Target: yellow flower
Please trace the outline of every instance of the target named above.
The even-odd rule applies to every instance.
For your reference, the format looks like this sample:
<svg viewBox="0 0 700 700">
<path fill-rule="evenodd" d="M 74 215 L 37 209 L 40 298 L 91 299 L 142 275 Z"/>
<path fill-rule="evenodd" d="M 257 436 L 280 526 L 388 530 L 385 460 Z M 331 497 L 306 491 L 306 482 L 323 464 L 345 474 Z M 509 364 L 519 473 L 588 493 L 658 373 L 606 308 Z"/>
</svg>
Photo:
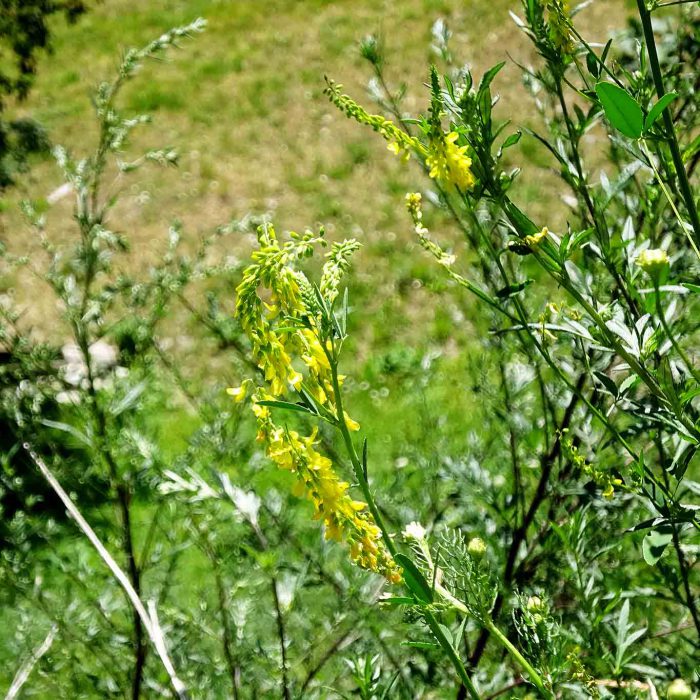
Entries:
<svg viewBox="0 0 700 700">
<path fill-rule="evenodd" d="M 359 423 L 354 420 L 344 411 L 344 416 L 346 425 L 349 430 L 354 432 L 355 431 L 359 431 L 361 427 Z"/>
<path fill-rule="evenodd" d="M 393 560 L 365 503 L 352 498 L 349 483 L 340 478 L 331 460 L 316 449 L 317 431 L 303 437 L 296 431 L 274 424 L 270 408 L 259 403 L 286 396 L 304 384 L 310 395 L 336 415 L 338 411 L 329 356 L 333 343 L 320 334 L 313 287 L 303 274 L 294 267 L 295 260 L 308 255 L 310 248 L 309 237 L 296 236 L 291 242 L 280 246 L 272 226 L 258 230 L 260 247 L 253 255 L 253 263 L 246 268 L 237 290 L 236 314 L 251 343 L 254 358 L 263 373 L 264 383 L 253 393 L 252 410 L 258 421 L 257 439 L 265 444 L 267 456 L 280 468 L 295 475 L 294 495 L 306 498 L 313 506 L 315 519 L 323 523 L 326 538 L 349 544 L 352 560 L 362 567 L 381 574 L 394 583 L 401 580 L 401 572 Z M 319 290 L 327 304 L 331 305 L 337 296 L 342 274 L 349 264 L 349 257 L 357 246 L 352 240 L 333 246 L 327 257 Z M 245 383 L 227 392 L 237 400 L 243 400 L 249 386 Z M 350 430 L 358 430 L 360 426 L 345 413 L 346 424 Z M 269 290 L 271 302 L 262 302 L 260 289 Z M 292 365 L 300 360 L 307 369 L 303 374 Z"/>
<path fill-rule="evenodd" d="M 242 402 L 246 397 L 249 389 L 252 384 L 252 381 L 248 379 L 243 382 L 240 387 L 230 387 L 226 389 L 226 393 L 233 398 L 238 403 Z"/>
<path fill-rule="evenodd" d="M 537 234 L 525 236 L 525 241 L 530 248 L 534 248 L 546 238 L 549 233 L 548 229 L 545 225 Z"/>
<path fill-rule="evenodd" d="M 456 145 L 459 135 L 455 132 L 451 132 L 440 139 L 433 140 L 429 154 L 426 159 L 426 163 L 429 168 L 429 176 L 447 186 L 455 187 L 464 192 L 471 190 L 475 186 L 476 180 L 471 170 L 472 160 L 467 154 L 468 146 L 460 146 Z"/>
</svg>

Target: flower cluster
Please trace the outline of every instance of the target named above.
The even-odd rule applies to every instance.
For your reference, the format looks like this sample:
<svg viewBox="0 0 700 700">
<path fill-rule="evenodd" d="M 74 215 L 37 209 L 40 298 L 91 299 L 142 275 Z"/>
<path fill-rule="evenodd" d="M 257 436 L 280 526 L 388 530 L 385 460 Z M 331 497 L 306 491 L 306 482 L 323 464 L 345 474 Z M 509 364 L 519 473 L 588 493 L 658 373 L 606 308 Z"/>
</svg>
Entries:
<svg viewBox="0 0 700 700">
<path fill-rule="evenodd" d="M 457 145 L 458 133 L 454 131 L 432 140 L 430 146 L 429 153 L 426 159 L 430 177 L 437 180 L 442 184 L 448 187 L 455 187 L 462 192 L 466 192 L 472 189 L 477 182 L 471 169 L 472 159 L 467 155 L 468 147 Z"/>
<path fill-rule="evenodd" d="M 602 495 L 606 500 L 610 500 L 614 497 L 615 487 L 623 484 L 622 480 L 614 477 L 608 473 L 596 468 L 586 460 L 574 443 L 572 438 L 568 435 L 568 431 L 564 430 L 560 435 L 561 444 L 564 454 L 570 459 L 574 466 L 595 483 L 602 491 Z"/>
<path fill-rule="evenodd" d="M 425 156 L 425 148 L 419 140 L 409 135 L 395 124 L 381 115 L 373 115 L 369 113 L 349 96 L 341 92 L 342 86 L 336 84 L 332 81 L 327 81 L 327 87 L 325 91 L 331 102 L 349 118 L 355 119 L 358 123 L 367 125 L 380 134 L 388 143 L 388 149 L 397 154 L 401 154 L 407 160 L 413 150 Z"/>
<path fill-rule="evenodd" d="M 265 226 L 258 231 L 259 249 L 253 253 L 253 263 L 247 267 L 237 290 L 236 314 L 251 343 L 253 356 L 264 376 L 264 383 L 252 392 L 252 409 L 258 421 L 258 440 L 265 443 L 267 456 L 280 468 L 293 473 L 297 479 L 294 493 L 311 501 L 314 507 L 314 518 L 324 522 L 326 538 L 349 543 L 351 559 L 363 568 L 383 574 L 391 582 L 400 582 L 401 574 L 381 539 L 381 532 L 364 502 L 354 500 L 349 493 L 349 484 L 338 476 L 331 461 L 316 449 L 317 431 L 305 436 L 273 421 L 269 403 L 297 397 L 302 393 L 313 399 L 319 412 L 335 422 L 339 419 L 331 365 L 330 341 L 322 336 L 317 292 L 303 273 L 295 268 L 295 263 L 312 252 L 315 244 L 322 241 L 321 236 L 292 234 L 292 240 L 280 246 L 273 227 Z M 337 295 L 341 277 L 358 245 L 354 240 L 333 245 L 325 263 L 319 294 L 326 305 L 331 306 Z M 245 399 L 254 383 L 248 379 L 241 387 L 229 389 L 228 393 L 238 401 Z M 344 413 L 344 424 L 351 430 L 359 429 L 359 425 Z"/>
</svg>

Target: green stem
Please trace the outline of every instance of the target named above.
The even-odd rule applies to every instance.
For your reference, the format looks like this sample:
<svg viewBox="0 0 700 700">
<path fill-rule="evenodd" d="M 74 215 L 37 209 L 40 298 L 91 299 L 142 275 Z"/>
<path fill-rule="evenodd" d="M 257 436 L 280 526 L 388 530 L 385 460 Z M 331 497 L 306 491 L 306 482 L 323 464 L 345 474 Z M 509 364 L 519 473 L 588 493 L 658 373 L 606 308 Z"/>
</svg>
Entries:
<svg viewBox="0 0 700 700">
<path fill-rule="evenodd" d="M 663 308 L 661 302 L 661 293 L 657 281 L 654 282 L 655 290 L 655 302 L 657 314 L 658 315 L 663 329 L 676 352 L 686 366 L 692 377 L 700 384 L 700 374 L 697 372 L 684 351 L 680 346 L 676 338 L 666 320 Z"/>
<path fill-rule="evenodd" d="M 491 620 L 487 618 L 486 626 L 489 630 L 499 641 L 506 650 L 513 658 L 525 671 L 542 696 L 548 700 L 552 700 L 555 696 L 546 686 L 540 675 L 511 642 Z"/>
<path fill-rule="evenodd" d="M 385 525 L 371 493 L 368 482 L 365 476 L 363 467 L 358 456 L 345 418 L 340 387 L 340 383 L 338 379 L 337 361 L 333 353 L 326 352 L 331 368 L 332 382 L 337 415 L 337 425 L 340 431 L 353 468 L 353 471 L 362 491 L 371 514 L 380 530 L 387 548 L 393 558 L 397 551 Z"/>
<path fill-rule="evenodd" d="M 433 613 L 428 609 L 424 609 L 425 619 L 433 634 L 452 662 L 462 682 L 467 689 L 473 700 L 480 700 L 480 696 L 459 656 L 453 646 L 446 637 Z"/>
<path fill-rule="evenodd" d="M 342 435 L 356 478 L 359 483 L 371 514 L 380 530 L 386 546 L 392 556 L 396 556 L 397 551 L 374 500 L 361 463 L 348 428 L 343 407 L 335 353 L 326 351 L 331 368 L 332 382 L 338 422 L 338 427 Z M 456 651 L 444 634 L 432 612 L 427 609 L 423 609 L 426 621 L 438 642 L 450 660 L 458 674 L 460 679 L 469 692 L 473 700 L 480 700 L 480 696 L 477 691 Z"/>
<path fill-rule="evenodd" d="M 495 636 L 508 652 L 526 672 L 533 683 L 544 697 L 550 700 L 554 697 L 552 693 L 546 687 L 540 675 L 518 650 L 496 626 L 492 619 L 487 617 L 484 626 Z M 434 587 L 436 592 L 442 596 L 444 600 L 461 613 L 468 614 L 468 610 L 466 606 L 457 599 L 437 582 Z"/>
<path fill-rule="evenodd" d="M 649 151 L 643 139 L 640 139 L 639 144 L 649 160 L 649 164 L 661 189 L 673 211 L 676 218 L 681 228 L 686 235 L 696 255 L 700 260 L 700 252 L 691 234 L 687 229 L 686 225 L 676 206 L 670 193 L 653 162 L 653 156 Z"/>
<path fill-rule="evenodd" d="M 675 129 L 669 108 L 665 107 L 662 115 L 666 133 L 666 140 L 669 145 L 680 188 L 693 228 L 693 234 L 696 244 L 700 247 L 700 220 L 686 171 L 683 162 Z M 662 75 L 651 21 L 651 16 L 645 5 L 644 0 L 637 0 L 637 4 L 643 31 L 653 79 L 657 95 L 659 99 L 665 95 Z"/>
</svg>

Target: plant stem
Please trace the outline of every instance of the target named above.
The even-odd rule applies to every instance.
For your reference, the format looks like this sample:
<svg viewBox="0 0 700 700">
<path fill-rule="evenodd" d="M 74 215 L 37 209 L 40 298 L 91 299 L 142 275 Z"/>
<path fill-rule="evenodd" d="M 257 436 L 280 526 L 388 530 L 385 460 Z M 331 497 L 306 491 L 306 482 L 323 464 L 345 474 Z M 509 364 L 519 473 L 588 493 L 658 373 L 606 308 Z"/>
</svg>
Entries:
<svg viewBox="0 0 700 700">
<path fill-rule="evenodd" d="M 361 463 L 354 445 L 345 417 L 343 406 L 337 367 L 337 360 L 334 347 L 332 353 L 326 352 L 331 368 L 333 390 L 337 416 L 337 426 L 340 431 L 353 468 L 354 474 L 359 484 L 371 514 L 380 530 L 386 546 L 393 558 L 397 552 L 396 548 L 390 536 L 374 500 Z"/>
<path fill-rule="evenodd" d="M 658 283 L 655 280 L 655 302 L 657 314 L 658 315 L 663 329 L 670 341 L 673 347 L 687 368 L 693 379 L 700 384 L 700 375 L 696 370 L 684 351 L 680 346 L 676 338 L 668 324 L 665 315 L 661 302 L 661 295 Z"/>
<path fill-rule="evenodd" d="M 343 407 L 337 368 L 337 357 L 334 346 L 331 352 L 326 352 L 331 368 L 333 391 L 338 420 L 337 425 L 342 435 L 356 478 L 359 483 L 371 514 L 380 530 L 386 546 L 392 556 L 396 555 L 397 551 L 374 500 L 362 465 L 358 456 L 348 428 Z M 426 621 L 438 642 L 452 663 L 458 674 L 461 681 L 467 688 L 473 700 L 480 700 L 480 696 L 469 676 L 463 663 L 456 651 L 440 627 L 433 613 L 428 608 L 423 609 Z M 451 603 L 459 602 L 452 598 Z"/>
<path fill-rule="evenodd" d="M 460 679 L 468 691 L 473 700 L 480 700 L 480 696 L 467 672 L 467 671 L 456 651 L 445 635 L 433 613 L 428 609 L 424 609 L 425 620 L 436 638 L 449 657 L 458 673 Z"/>
<path fill-rule="evenodd" d="M 516 648 L 492 621 L 488 620 L 486 624 L 491 633 L 495 636 L 506 650 L 526 672 L 532 682 L 536 687 L 542 696 L 548 700 L 552 700 L 555 696 L 545 685 L 541 677 L 538 673 Z"/>
<path fill-rule="evenodd" d="M 680 188 L 690 219 L 693 229 L 693 234 L 696 244 L 700 247 L 700 220 L 681 154 L 670 110 L 667 106 L 663 111 L 662 115 L 666 133 L 666 140 L 670 149 Z M 651 16 L 645 5 L 644 0 L 637 0 L 637 4 L 643 31 L 653 79 L 658 99 L 665 95 L 662 75 L 651 21 Z"/>
</svg>

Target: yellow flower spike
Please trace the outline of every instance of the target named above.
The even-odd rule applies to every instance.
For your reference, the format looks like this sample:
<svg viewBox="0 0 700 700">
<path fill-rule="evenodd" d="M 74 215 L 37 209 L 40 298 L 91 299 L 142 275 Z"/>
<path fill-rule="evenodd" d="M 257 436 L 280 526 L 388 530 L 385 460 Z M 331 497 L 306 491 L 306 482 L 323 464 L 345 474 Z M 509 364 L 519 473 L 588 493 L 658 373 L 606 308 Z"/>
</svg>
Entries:
<svg viewBox="0 0 700 700">
<path fill-rule="evenodd" d="M 381 574 L 391 581 L 399 581 L 401 576 L 365 503 L 352 499 L 349 483 L 340 478 L 331 459 L 316 449 L 317 431 L 305 436 L 275 424 L 269 407 L 260 405 L 260 401 L 286 397 L 303 385 L 319 403 L 326 404 L 331 411 L 337 410 L 328 355 L 334 345 L 321 334 L 312 284 L 295 267 L 296 260 L 307 256 L 314 241 L 310 234 L 295 235 L 289 243 L 280 244 L 271 226 L 258 230 L 260 248 L 253 255 L 253 263 L 246 268 L 237 290 L 236 315 L 252 346 L 254 360 L 263 372 L 264 381 L 252 396 L 252 410 L 258 421 L 257 439 L 265 444 L 268 458 L 280 468 L 294 475 L 293 494 L 306 499 L 312 506 L 314 519 L 323 524 L 326 538 L 347 543 L 351 549 L 351 559 L 361 566 Z M 342 276 L 357 245 L 353 240 L 335 245 L 326 258 L 319 290 L 325 301 L 331 305 L 337 297 Z M 360 426 L 345 413 L 348 429 L 357 430 Z M 248 386 L 228 392 L 237 400 Z M 306 368 L 303 373 L 293 366 L 301 361 Z M 270 294 L 264 302 L 260 295 L 261 288 Z M 392 137 L 404 147 L 409 144 Z"/>
</svg>

